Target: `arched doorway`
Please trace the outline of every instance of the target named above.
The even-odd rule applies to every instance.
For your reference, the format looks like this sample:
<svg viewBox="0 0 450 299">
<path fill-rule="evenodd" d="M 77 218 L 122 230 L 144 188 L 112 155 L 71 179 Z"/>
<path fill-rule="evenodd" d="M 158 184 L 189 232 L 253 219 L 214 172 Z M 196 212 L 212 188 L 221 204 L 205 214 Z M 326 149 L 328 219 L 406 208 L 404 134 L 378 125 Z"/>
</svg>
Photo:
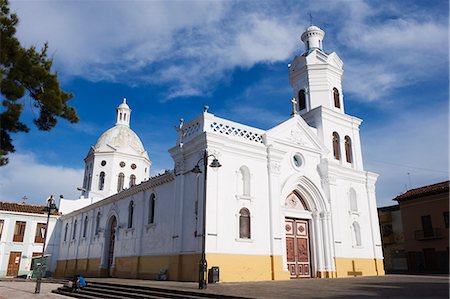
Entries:
<svg viewBox="0 0 450 299">
<path fill-rule="evenodd" d="M 114 250 L 116 235 L 117 225 L 117 221 L 115 216 L 112 216 L 109 222 L 109 226 L 108 233 L 109 231 L 108 243 L 106 252 L 107 268 L 107 272 L 109 276 L 112 276 L 112 272 L 111 269 L 113 268 L 114 260 Z"/>
<path fill-rule="evenodd" d="M 306 217 L 302 217 L 303 214 L 309 213 L 309 209 L 299 194 L 293 191 L 286 199 L 286 203 L 285 204 L 286 208 L 295 210 L 298 214 L 294 217 L 285 217 L 286 255 L 287 267 L 290 273 L 291 278 L 307 278 L 311 277 L 311 261 L 310 238 L 310 234 L 309 221 Z"/>
</svg>

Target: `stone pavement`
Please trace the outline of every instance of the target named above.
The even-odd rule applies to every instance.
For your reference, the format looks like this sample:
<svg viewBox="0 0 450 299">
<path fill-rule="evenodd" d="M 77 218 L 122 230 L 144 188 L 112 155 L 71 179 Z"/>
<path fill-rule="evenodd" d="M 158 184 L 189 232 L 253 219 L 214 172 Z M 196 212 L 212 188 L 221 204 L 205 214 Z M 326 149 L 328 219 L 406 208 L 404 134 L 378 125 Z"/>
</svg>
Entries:
<svg viewBox="0 0 450 299">
<path fill-rule="evenodd" d="M 62 285 L 58 283 L 41 283 L 41 290 L 40 294 L 34 294 L 35 287 L 36 285 L 35 281 L 25 281 L 27 280 L 19 281 L 16 280 L 12 281 L 6 281 L 0 281 L 0 299 L 31 299 L 35 298 L 56 299 L 68 298 L 66 297 L 51 293 L 52 290 L 57 288 Z"/>
<path fill-rule="evenodd" d="M 449 276 L 403 275 L 385 275 L 387 276 L 323 279 L 308 279 L 281 281 L 230 283 L 209 284 L 206 290 L 201 291 L 197 289 L 197 283 L 162 281 L 108 278 L 95 278 L 87 280 L 132 285 L 138 285 L 161 288 L 176 289 L 220 294 L 232 296 L 240 296 L 248 298 L 268 298 L 272 299 L 281 298 L 285 299 L 292 298 L 418 298 L 449 298 Z M 0 298 L 22 299 L 29 298 L 68 298 L 50 293 L 51 289 L 55 289 L 62 284 L 42 283 L 41 294 L 34 294 L 35 282 L 14 282 L 0 281 Z"/>
</svg>

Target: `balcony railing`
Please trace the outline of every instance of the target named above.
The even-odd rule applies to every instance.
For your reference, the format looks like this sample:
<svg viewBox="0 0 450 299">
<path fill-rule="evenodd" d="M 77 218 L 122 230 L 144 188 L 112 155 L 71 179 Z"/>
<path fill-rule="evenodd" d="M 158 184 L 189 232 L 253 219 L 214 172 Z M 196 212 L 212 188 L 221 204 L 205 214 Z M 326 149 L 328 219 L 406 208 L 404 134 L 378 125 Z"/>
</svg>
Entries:
<svg viewBox="0 0 450 299">
<path fill-rule="evenodd" d="M 440 228 L 434 228 L 426 231 L 422 230 L 416 230 L 415 233 L 415 240 L 426 240 L 441 239 L 443 238 L 442 229 Z"/>
</svg>

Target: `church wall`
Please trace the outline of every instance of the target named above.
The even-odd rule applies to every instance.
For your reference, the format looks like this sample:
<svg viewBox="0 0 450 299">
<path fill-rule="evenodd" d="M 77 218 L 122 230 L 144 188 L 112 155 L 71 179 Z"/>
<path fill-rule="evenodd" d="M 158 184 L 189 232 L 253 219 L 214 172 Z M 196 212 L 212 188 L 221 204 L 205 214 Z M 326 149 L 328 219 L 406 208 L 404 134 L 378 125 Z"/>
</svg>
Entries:
<svg viewBox="0 0 450 299">
<path fill-rule="evenodd" d="M 270 237 L 268 233 L 270 224 L 268 218 L 268 185 L 266 151 L 262 144 L 255 148 L 252 144 L 230 142 L 220 147 L 211 147 L 211 151 L 219 153 L 222 166 L 217 170 L 209 170 L 208 175 L 207 235 L 207 253 L 234 254 L 270 255 Z M 241 239 L 239 235 L 239 213 L 242 208 L 248 209 L 250 213 L 250 223 L 251 239 Z M 245 167 L 249 173 L 249 181 L 250 185 L 248 194 L 244 194 L 240 167 Z"/>
</svg>

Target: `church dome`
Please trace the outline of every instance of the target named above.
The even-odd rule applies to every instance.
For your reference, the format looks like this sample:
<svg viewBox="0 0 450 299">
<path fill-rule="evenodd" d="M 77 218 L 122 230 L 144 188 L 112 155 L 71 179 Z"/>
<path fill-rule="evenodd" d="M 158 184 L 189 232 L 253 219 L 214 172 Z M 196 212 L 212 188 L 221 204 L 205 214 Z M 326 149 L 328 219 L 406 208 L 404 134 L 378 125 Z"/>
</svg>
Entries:
<svg viewBox="0 0 450 299">
<path fill-rule="evenodd" d="M 118 150 L 123 150 L 130 147 L 140 154 L 144 153 L 145 151 L 144 147 L 140 139 L 134 131 L 127 126 L 121 125 L 117 125 L 104 132 L 99 138 L 93 148 L 97 151 L 101 149 L 107 147 L 112 147 Z"/>
</svg>

